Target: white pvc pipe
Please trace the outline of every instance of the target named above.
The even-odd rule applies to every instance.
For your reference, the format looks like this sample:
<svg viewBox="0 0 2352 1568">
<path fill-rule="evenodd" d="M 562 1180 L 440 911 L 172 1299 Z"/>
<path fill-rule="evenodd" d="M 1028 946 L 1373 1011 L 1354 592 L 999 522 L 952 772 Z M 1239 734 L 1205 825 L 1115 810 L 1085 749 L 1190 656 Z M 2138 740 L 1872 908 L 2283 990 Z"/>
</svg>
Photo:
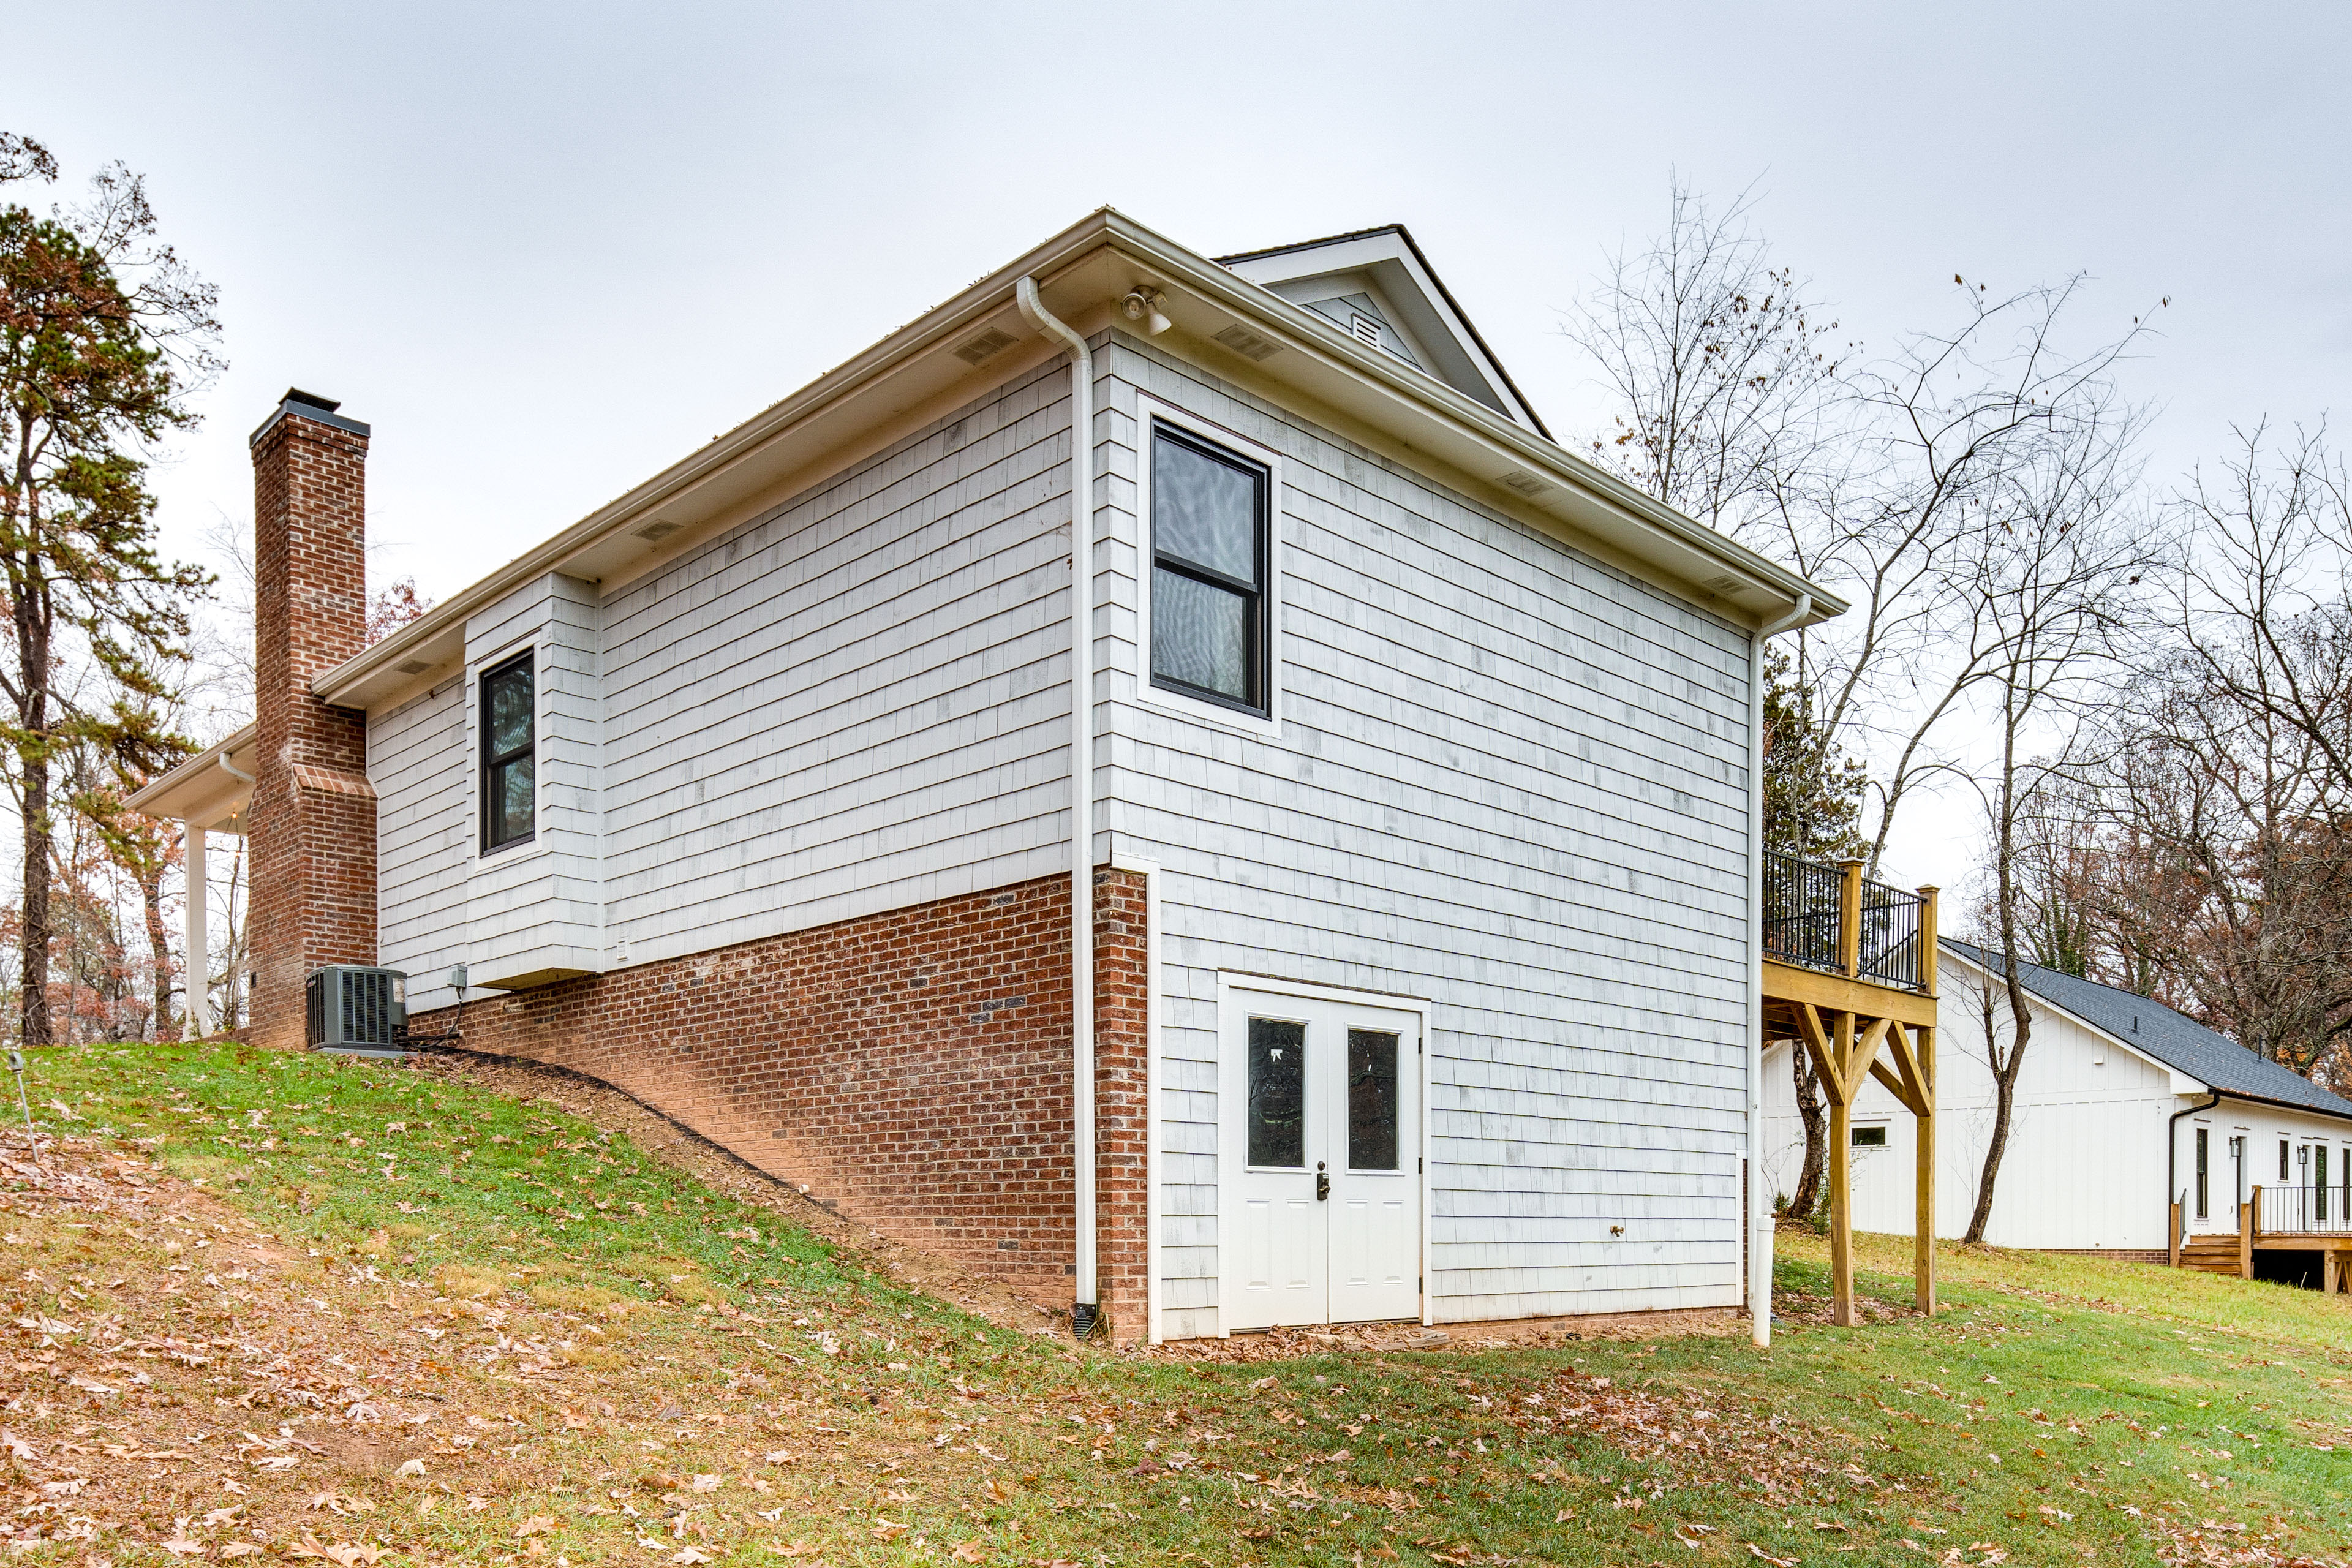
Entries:
<svg viewBox="0 0 2352 1568">
<path fill-rule="evenodd" d="M 1765 1187 L 1762 1075 L 1763 986 L 1762 898 L 1764 811 L 1763 701 L 1765 687 L 1765 643 L 1769 638 L 1802 622 L 1811 613 L 1811 595 L 1800 594 L 1790 615 L 1759 626 L 1750 638 L 1748 943 L 1751 964 L 1751 1007 L 1748 1034 L 1748 1302 L 1753 1342 L 1760 1349 L 1769 1345 L 1772 1289 L 1773 1213 Z"/>
<path fill-rule="evenodd" d="M 1064 343 L 1072 354 L 1072 968 L 1076 1267 L 1074 1327 L 1081 1334 L 1089 1330 L 1098 1307 L 1095 1124 L 1096 1121 L 1092 905 L 1092 635 L 1093 578 L 1091 550 L 1093 485 L 1091 395 L 1093 378 L 1091 353 L 1084 338 L 1045 310 L 1034 279 L 1024 276 L 1015 286 L 1020 312 L 1041 334 Z"/>
</svg>

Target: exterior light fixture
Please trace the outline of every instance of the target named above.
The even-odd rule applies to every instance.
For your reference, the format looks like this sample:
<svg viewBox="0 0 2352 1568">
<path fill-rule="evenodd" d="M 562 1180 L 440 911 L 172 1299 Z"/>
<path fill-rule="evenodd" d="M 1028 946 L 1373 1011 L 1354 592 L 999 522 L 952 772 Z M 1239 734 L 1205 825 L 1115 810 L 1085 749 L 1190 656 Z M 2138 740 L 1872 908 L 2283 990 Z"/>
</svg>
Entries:
<svg viewBox="0 0 2352 1568">
<path fill-rule="evenodd" d="M 1155 288 L 1139 287 L 1127 294 L 1121 301 L 1122 311 L 1128 320 L 1143 321 L 1148 334 L 1157 337 L 1171 329 L 1172 323 L 1160 308 L 1162 294 Z"/>
</svg>

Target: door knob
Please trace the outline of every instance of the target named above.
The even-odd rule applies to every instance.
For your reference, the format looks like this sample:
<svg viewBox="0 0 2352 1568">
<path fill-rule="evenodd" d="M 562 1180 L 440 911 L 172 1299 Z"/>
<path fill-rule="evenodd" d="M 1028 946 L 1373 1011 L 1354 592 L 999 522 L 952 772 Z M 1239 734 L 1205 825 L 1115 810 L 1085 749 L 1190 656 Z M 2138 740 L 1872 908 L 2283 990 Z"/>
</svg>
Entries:
<svg viewBox="0 0 2352 1568">
<path fill-rule="evenodd" d="M 1330 1186 L 1326 1162 L 1318 1162 L 1317 1170 L 1316 1194 L 1318 1202 L 1327 1201 L 1329 1195 Z"/>
</svg>

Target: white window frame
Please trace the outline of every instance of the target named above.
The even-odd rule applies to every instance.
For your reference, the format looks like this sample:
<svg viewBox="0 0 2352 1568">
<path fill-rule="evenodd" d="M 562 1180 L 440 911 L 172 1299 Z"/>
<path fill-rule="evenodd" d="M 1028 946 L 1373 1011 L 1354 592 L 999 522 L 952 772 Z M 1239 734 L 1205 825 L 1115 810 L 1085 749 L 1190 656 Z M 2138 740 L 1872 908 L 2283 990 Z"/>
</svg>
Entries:
<svg viewBox="0 0 2352 1568">
<path fill-rule="evenodd" d="M 1284 483 L 1281 455 L 1235 431 L 1146 395 L 1138 394 L 1137 592 L 1139 628 L 1134 675 L 1139 705 L 1265 739 L 1279 739 L 1282 715 L 1282 614 Z M 1152 674 L 1152 603 L 1155 561 L 1151 482 L 1155 419 L 1264 467 L 1268 472 L 1265 669 L 1267 713 L 1263 718 L 1155 685 Z"/>
<path fill-rule="evenodd" d="M 535 630 L 479 656 L 469 653 L 466 668 L 465 738 L 468 783 L 467 795 L 471 864 L 478 872 L 524 863 L 551 851 L 541 826 L 546 784 L 542 762 L 546 731 L 546 694 L 543 631 Z M 532 800 L 532 837 L 527 842 L 513 842 L 492 849 L 484 846 L 481 791 L 483 786 L 481 678 L 489 671 L 528 652 L 532 661 L 534 780 Z"/>
</svg>

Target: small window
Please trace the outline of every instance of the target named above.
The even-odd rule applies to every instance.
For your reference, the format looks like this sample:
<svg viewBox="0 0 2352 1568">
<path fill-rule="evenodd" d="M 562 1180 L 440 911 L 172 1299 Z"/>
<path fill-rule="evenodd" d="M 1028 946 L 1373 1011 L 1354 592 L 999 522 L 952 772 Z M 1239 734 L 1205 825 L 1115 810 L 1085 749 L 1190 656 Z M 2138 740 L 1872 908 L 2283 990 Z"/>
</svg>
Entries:
<svg viewBox="0 0 2352 1568">
<path fill-rule="evenodd" d="M 482 738 L 481 805 L 483 849 L 485 853 L 533 838 L 535 831 L 535 716 L 533 658 L 527 652 L 484 673 L 481 678 L 479 721 Z"/>
<path fill-rule="evenodd" d="M 2328 1171 L 2329 1151 L 2325 1144 L 2315 1144 L 2314 1148 L 2313 1178 L 2315 1218 L 2325 1222 L 2328 1217 Z"/>
<path fill-rule="evenodd" d="M 1852 1131 L 1852 1146 L 1859 1148 L 1883 1148 L 1887 1146 L 1887 1129 L 1885 1125 L 1855 1126 Z"/>
<path fill-rule="evenodd" d="M 1262 717 L 1269 714 L 1268 605 L 1270 476 L 1266 468 L 1157 422 L 1153 427 L 1151 500 L 1154 566 L 1150 605 L 1152 685 Z"/>
<path fill-rule="evenodd" d="M 2289 1140 L 2283 1139 L 2278 1142 L 2278 1179 L 2284 1184 L 2289 1181 Z"/>
<path fill-rule="evenodd" d="M 2209 1216 L 2210 1129 L 2200 1125 L 2195 1131 L 2195 1215 L 2201 1219 Z"/>
</svg>

